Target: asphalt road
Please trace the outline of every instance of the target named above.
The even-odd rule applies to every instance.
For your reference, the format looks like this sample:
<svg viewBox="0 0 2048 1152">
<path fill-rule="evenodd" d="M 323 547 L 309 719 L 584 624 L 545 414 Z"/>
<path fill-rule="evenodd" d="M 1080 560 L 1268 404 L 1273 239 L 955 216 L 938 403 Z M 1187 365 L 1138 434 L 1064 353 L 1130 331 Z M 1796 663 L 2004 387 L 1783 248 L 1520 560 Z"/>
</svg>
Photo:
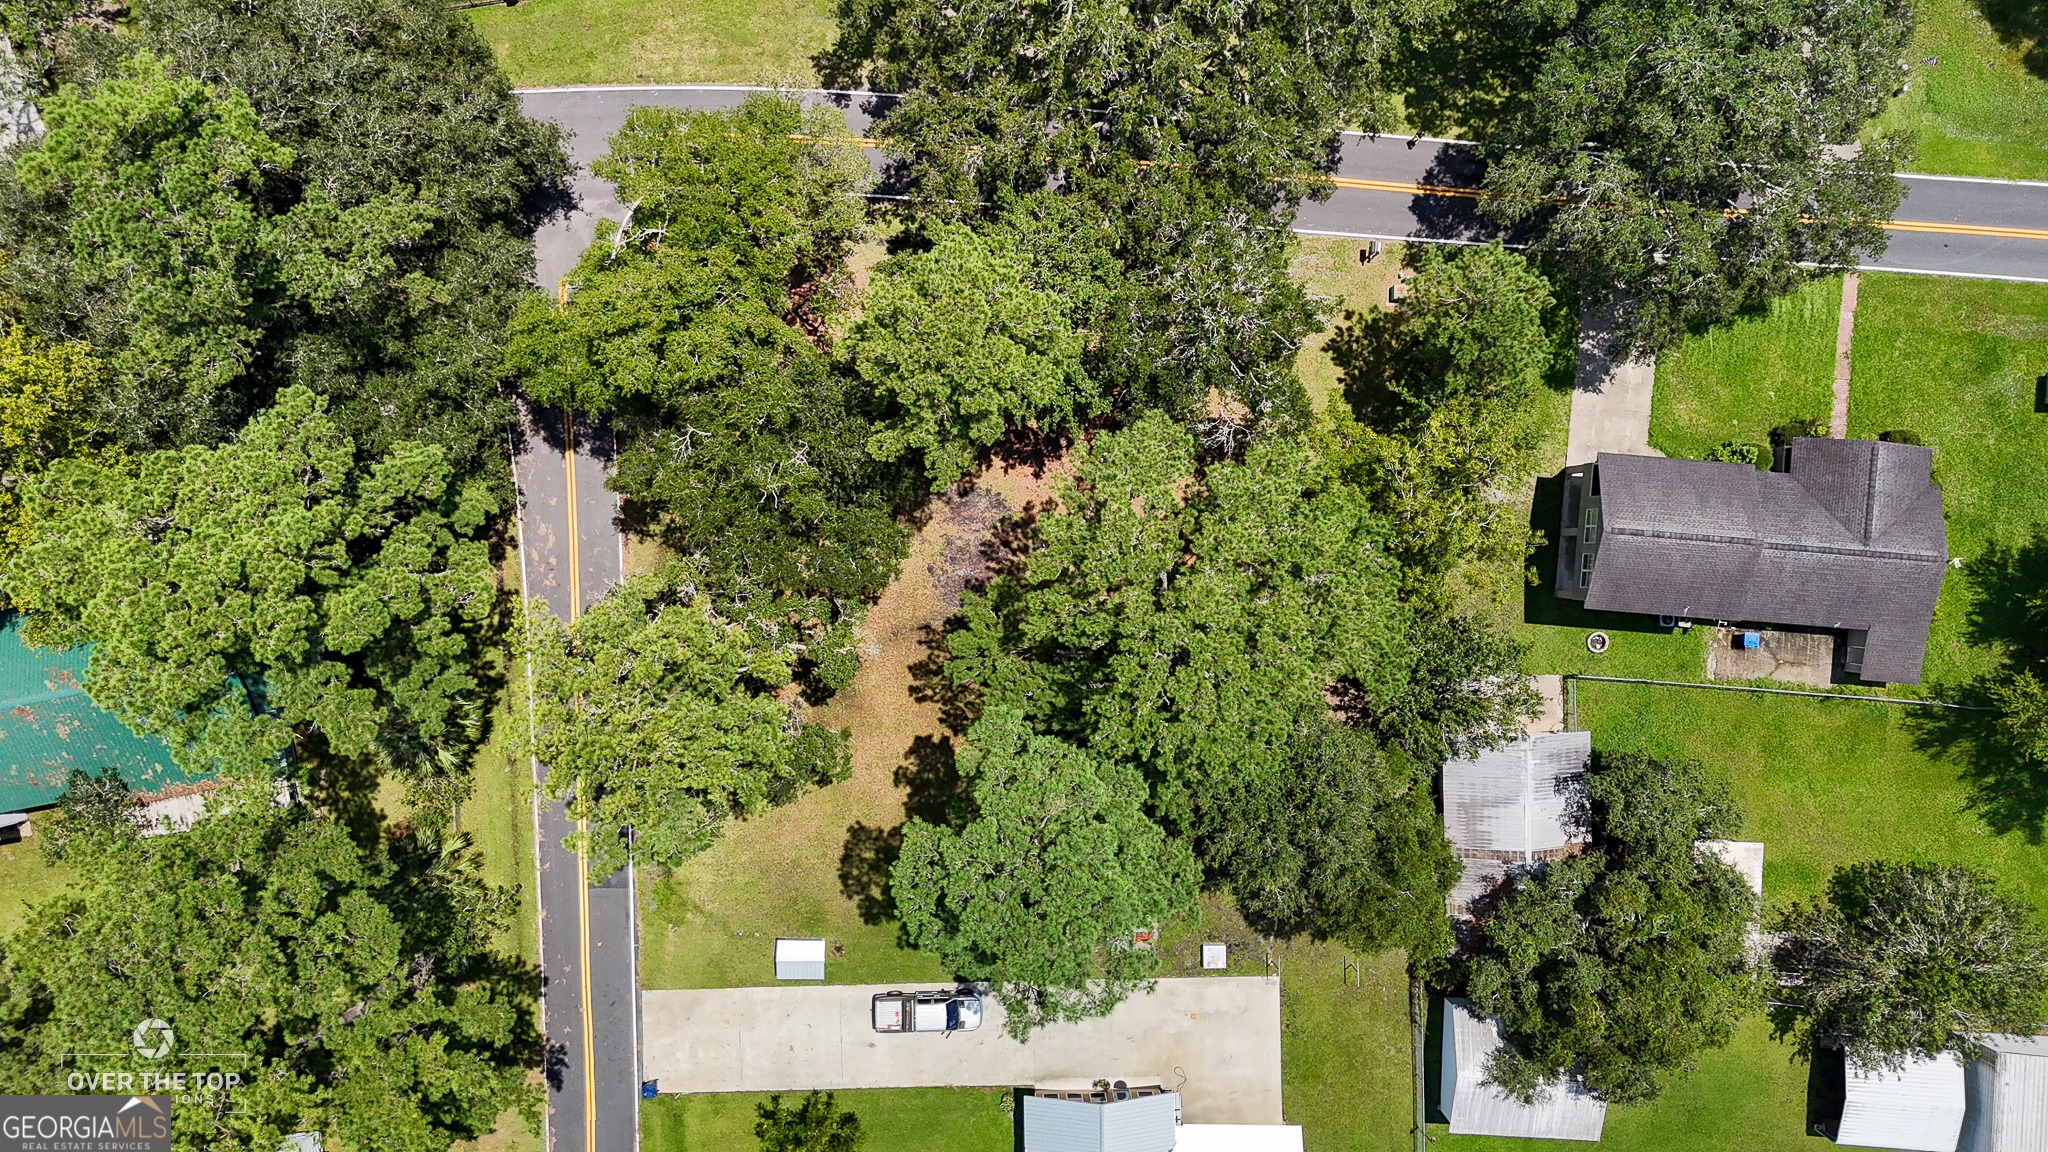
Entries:
<svg viewBox="0 0 2048 1152">
<path fill-rule="evenodd" d="M 535 797 L 542 978 L 542 1027 L 547 1040 L 548 1144 L 551 1152 L 637 1152 L 639 1065 L 637 971 L 632 873 L 626 869 L 592 884 L 578 856 L 562 846 L 573 826 L 563 804 Z M 512 435 L 512 461 L 517 485 L 522 579 L 527 592 L 563 620 L 572 620 L 619 580 L 623 559 L 616 496 L 603 486 L 613 453 L 608 429 L 584 424 L 559 411 L 523 409 Z M 536 782 L 545 779 L 547 768 L 534 764 Z"/>
<path fill-rule="evenodd" d="M 1046 1026 L 1022 1044 L 1002 1034 L 1002 1006 L 986 998 L 984 1023 L 975 1031 L 946 1034 L 881 1034 L 871 1027 L 871 997 L 878 992 L 944 985 L 820 985 L 644 991 L 647 1071 L 665 1092 L 775 1091 L 936 1086 L 1083 1086 L 1097 1079 L 1123 1079 L 1134 1085 L 1154 1083 L 1181 1090 L 1186 1121 L 1207 1124 L 1282 1124 L 1280 979 L 1252 976 L 1159 979 L 1151 993 L 1132 996 L 1104 1018 Z"/>
<path fill-rule="evenodd" d="M 1477 215 L 1475 199 L 1426 189 L 1472 187 L 1480 172 L 1470 143 L 1348 133 L 1335 174 L 1340 185 L 1327 201 L 1301 205 L 1294 230 L 1308 234 L 1437 242 L 1481 242 L 1499 235 L 1510 244 L 1520 240 Z M 1885 254 L 1863 269 L 2048 282 L 2048 184 L 1904 174 L 1907 193 Z M 682 86 L 537 89 L 519 93 L 527 114 L 559 123 L 572 130 L 572 157 L 583 167 L 604 153 L 607 138 L 634 104 L 713 109 L 735 106 L 753 89 L 743 86 Z M 551 225 L 537 238 L 539 283 L 553 285 L 566 274 L 593 236 L 596 216 L 624 217 L 607 183 L 588 175 L 587 168 L 574 185 L 582 207 L 568 219 Z M 842 107 L 852 134 L 867 136 L 877 115 L 886 112 L 890 96 L 867 93 L 816 93 Z M 2003 228 L 2040 233 L 2032 236 L 1982 234 L 1981 230 Z M 877 150 L 871 153 L 879 171 L 885 161 Z"/>
</svg>

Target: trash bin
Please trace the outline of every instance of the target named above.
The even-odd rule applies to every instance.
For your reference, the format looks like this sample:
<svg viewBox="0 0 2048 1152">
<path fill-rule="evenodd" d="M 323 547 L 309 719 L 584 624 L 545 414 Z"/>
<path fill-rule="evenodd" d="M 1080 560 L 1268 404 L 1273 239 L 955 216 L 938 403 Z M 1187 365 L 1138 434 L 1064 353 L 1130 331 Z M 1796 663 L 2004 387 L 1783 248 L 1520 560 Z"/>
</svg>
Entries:
<svg viewBox="0 0 2048 1152">
<path fill-rule="evenodd" d="M 658 1090 L 658 1080 L 648 1080 L 641 1083 L 641 1099 L 646 1100 L 651 1100 L 656 1098 Z"/>
<path fill-rule="evenodd" d="M 1740 637 L 1740 646 L 1747 650 L 1754 650 L 1760 648 L 1761 638 L 1760 633 L 1753 631 L 1744 631 Z"/>
</svg>

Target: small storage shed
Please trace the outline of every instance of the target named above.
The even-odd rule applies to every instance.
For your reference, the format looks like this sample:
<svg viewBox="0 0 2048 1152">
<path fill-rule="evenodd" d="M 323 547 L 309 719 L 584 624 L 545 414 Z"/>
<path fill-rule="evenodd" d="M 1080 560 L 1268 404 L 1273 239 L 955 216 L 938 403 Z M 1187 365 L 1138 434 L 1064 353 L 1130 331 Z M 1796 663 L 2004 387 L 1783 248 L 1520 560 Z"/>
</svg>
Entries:
<svg viewBox="0 0 2048 1152">
<path fill-rule="evenodd" d="M 1049 1095 L 1028 1095 L 1022 1099 L 1024 1152 L 1174 1152 L 1179 1132 L 1180 1094 L 1166 1091 L 1159 1094 L 1098 1102 L 1065 1099 Z"/>
<path fill-rule="evenodd" d="M 1538 734 L 1468 758 L 1448 760 L 1442 770 L 1442 793 L 1446 834 L 1464 865 L 1463 876 L 1446 901 L 1453 916 L 1468 914 L 1471 901 L 1498 882 L 1510 867 L 1570 854 L 1587 840 L 1585 780 L 1591 757 L 1590 732 L 1559 732 Z"/>
<path fill-rule="evenodd" d="M 820 981 L 825 980 L 826 940 L 810 938 L 779 938 L 775 941 L 774 954 L 775 979 L 780 980 L 811 980 Z"/>
<path fill-rule="evenodd" d="M 1837 1145 L 1904 1150 L 1911 1152 L 1956 1152 L 1966 1111 L 1965 1076 L 1961 1060 L 1946 1052 L 1938 1058 L 1909 1060 L 1901 1070 L 1865 1069 L 1851 1062 L 1846 1066 L 1844 1108 L 1835 1138 Z"/>
<path fill-rule="evenodd" d="M 1965 1071 L 1966 1113 L 1959 1150 L 1963 1152 L 2048 1152 L 2048 1036 L 1980 1036 L 1977 1055 Z"/>
<path fill-rule="evenodd" d="M 1547 1099 L 1525 1105 L 1484 1081 L 1487 1061 L 1504 1043 L 1496 1021 L 1478 1016 L 1467 1000 L 1445 999 L 1442 1030 L 1440 1109 L 1448 1119 L 1451 1134 L 1599 1141 L 1604 1124 L 1605 1102 L 1593 1097 L 1576 1081 L 1553 1087 Z"/>
</svg>

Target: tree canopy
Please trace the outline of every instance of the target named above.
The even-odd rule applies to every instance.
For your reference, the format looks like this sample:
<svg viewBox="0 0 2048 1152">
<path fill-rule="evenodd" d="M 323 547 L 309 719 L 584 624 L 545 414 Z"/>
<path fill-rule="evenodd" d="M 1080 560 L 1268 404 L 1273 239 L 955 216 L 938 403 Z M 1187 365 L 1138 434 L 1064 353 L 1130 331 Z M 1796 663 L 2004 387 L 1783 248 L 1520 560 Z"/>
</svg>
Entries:
<svg viewBox="0 0 2048 1152">
<path fill-rule="evenodd" d="M 523 1085 L 540 1046 L 529 991 L 516 961 L 493 954 L 488 943 L 517 905 L 511 892 L 481 883 L 464 841 L 428 832 L 399 832 L 376 848 L 360 848 L 338 820 L 275 804 L 267 781 L 209 799 L 213 813 L 178 835 L 142 839 L 133 830 L 71 841 L 66 858 L 76 880 L 7 937 L 0 958 L 0 1080 L 10 1092 L 48 1092 L 70 1066 L 66 1054 L 123 1043 L 139 1020 L 165 1019 L 177 1035 L 173 1064 L 184 1071 L 192 1053 L 248 1053 L 217 1068 L 243 1076 L 242 1086 L 212 1097 L 202 1092 L 173 1111 L 179 1152 L 273 1152 L 291 1132 L 314 1130 L 350 1147 L 436 1152 L 491 1131 L 504 1108 L 519 1105 L 537 1127 L 539 1094 Z"/>
<path fill-rule="evenodd" d="M 121 458 L 113 432 L 104 425 L 91 405 L 103 384 L 105 367 L 82 342 L 51 343 L 39 339 L 24 327 L 0 322 L 0 475 L 16 478 L 11 486 L 0 487 L 0 571 L 15 552 L 33 539 L 33 527 L 18 487 L 23 479 L 41 474 L 56 460 L 82 456 L 113 465 Z"/>
<path fill-rule="evenodd" d="M 1078 246 L 1099 246 L 1123 271 L 1127 319 L 1093 379 L 1126 410 L 1161 407 L 1180 419 L 1213 421 L 1224 439 L 1252 430 L 1300 431 L 1311 412 L 1291 363 L 1301 343 L 1322 326 L 1318 307 L 1288 275 L 1288 223 L 1301 196 L 1322 194 L 1343 128 L 1381 123 L 1392 106 L 1381 73 L 1397 32 L 1439 6 L 1432 0 L 1319 0 L 1293 7 L 1083 3 L 1049 7 L 943 0 L 840 0 L 837 41 L 818 60 L 828 83 L 904 94 L 878 128 L 885 146 L 906 159 L 913 217 L 995 221 L 1028 201 L 1066 201 L 1063 233 Z"/>
<path fill-rule="evenodd" d="M 2000 891 L 1989 876 L 1960 865 L 1880 861 L 1839 867 L 1831 878 L 1824 903 L 1795 906 L 1774 917 L 1773 928 L 1782 934 L 1774 959 L 1778 970 L 1795 979 L 1777 991 L 1785 1006 L 1773 1012 L 1781 1031 L 1796 1032 L 1801 1051 L 1809 1056 L 1819 1044 L 1839 1045 L 1857 1066 L 1898 1068 L 1907 1059 L 1955 1052 L 1967 1056 L 1973 1049 L 1969 1033 L 2033 1032 L 2048 1010 L 2048 937 L 2037 911 L 2023 900 Z"/>
<path fill-rule="evenodd" d="M 1407 611 L 1395 598 L 1396 573 L 1386 551 L 1385 528 L 1357 493 L 1337 483 L 1300 444 L 1280 439 L 1255 441 L 1244 462 L 1220 461 L 1197 472 L 1189 433 L 1153 413 L 1075 453 L 1077 478 L 1058 485 L 1058 506 L 1037 519 L 1035 545 L 1018 567 L 963 601 L 964 627 L 950 635 L 949 677 L 977 688 L 989 704 L 1022 709 L 1034 723 L 1103 757 L 1146 767 L 1168 819 L 1184 819 L 1189 791 L 1207 780 L 1280 772 L 1299 717 L 1325 709 L 1325 694 L 1340 680 L 1367 695 L 1388 699 L 1402 691 L 1408 670 Z"/>
<path fill-rule="evenodd" d="M 218 443 L 294 383 L 328 398 L 335 422 L 369 455 L 407 439 L 439 444 L 459 472 L 507 484 L 501 440 L 512 409 L 499 389 L 503 332 L 514 301 L 530 292 L 533 226 L 564 205 L 569 167 L 559 128 L 526 119 L 492 54 L 461 14 L 399 0 L 289 0 L 252 6 L 228 0 L 161 0 L 139 8 L 117 33 L 106 21 L 75 20 L 77 4 L 33 2 L 12 10 L 11 37 L 32 63 L 49 139 L 23 156 L 22 182 L 0 173 L 0 286 L 22 321 L 48 340 L 86 339 L 112 370 L 97 407 L 130 449 Z M 134 223 L 146 203 L 159 231 Z"/>
<path fill-rule="evenodd" d="M 1765 0 L 1755 3 L 1730 0 L 1530 0 L 1512 11 L 1513 34 L 1548 43 L 1535 84 L 1488 146 L 1485 210 L 1506 222 L 1531 224 L 1539 247 L 1577 280 L 1590 304 L 1614 303 L 1616 351 L 1656 351 L 1675 343 L 1691 324 L 1720 322 L 1787 291 L 1808 274 L 1799 265 L 1849 269 L 1885 249 L 1882 225 L 1901 201 L 1904 187 L 1892 176 L 1907 157 L 1907 141 L 1881 133 L 1851 148 L 1900 82 L 1914 27 L 1909 0 Z"/>
<path fill-rule="evenodd" d="M 1005 1032 L 1020 1040 L 1047 1023 L 1105 1014 L 1139 988 L 1155 967 L 1151 952 L 1134 947 L 1133 934 L 1192 911 L 1201 876 L 1186 845 L 1170 838 L 1143 812 L 1143 782 L 1136 772 L 1053 737 L 1035 734 L 1020 712 L 992 708 L 970 731 L 961 774 L 969 782 L 968 805 L 957 829 L 911 819 L 893 875 L 893 891 L 907 937 L 919 948 L 936 951 L 960 978 L 991 981 L 1006 1010 Z"/>
<path fill-rule="evenodd" d="M 1321 716 L 1301 721 L 1281 771 L 1220 780 L 1204 793 L 1193 841 L 1252 925 L 1277 937 L 1308 933 L 1370 953 L 1401 947 L 1418 959 L 1443 957 L 1451 948 L 1444 901 L 1460 873 L 1430 789 L 1434 768 L 1399 753 L 1382 753 L 1368 733 Z"/>
<path fill-rule="evenodd" d="M 781 1094 L 772 1094 L 767 1101 L 756 1105 L 757 1119 L 753 1133 L 760 1142 L 761 1152 L 856 1152 L 866 1146 L 867 1135 L 853 1112 L 835 1112 L 834 1093 L 813 1090 L 793 1106 L 783 1106 Z"/>
<path fill-rule="evenodd" d="M 1523 1099 L 1539 1096 L 1562 1077 L 1577 1075 L 1594 1094 L 1615 1102 L 1656 1098 L 1670 1074 L 1688 1068 L 1702 1051 L 1727 1045 L 1735 1025 L 1761 998 L 1748 953 L 1747 934 L 1758 912 L 1757 898 L 1737 871 L 1695 843 L 1733 833 L 1741 822 L 1728 783 L 1695 762 L 1655 760 L 1634 754 L 1601 757 L 1588 779 L 1594 842 L 1587 851 L 1517 873 L 1492 910 L 1484 914 L 1464 975 L 1473 1005 L 1498 1019 L 1509 1046 L 1494 1056 L 1488 1079 Z"/>
<path fill-rule="evenodd" d="M 613 486 L 650 513 L 648 526 L 681 554 L 702 556 L 721 593 L 818 595 L 843 600 L 873 595 L 891 578 L 906 548 L 906 535 L 888 514 L 897 486 L 867 455 L 871 426 L 847 380 L 834 370 L 823 345 L 843 313 L 851 288 L 841 264 L 864 223 L 858 193 L 872 176 L 858 148 L 840 141 L 845 123 L 830 108 L 805 110 L 794 98 L 760 93 L 728 113 L 635 107 L 595 167 L 634 208 L 623 226 L 607 221 L 570 275 L 567 305 L 529 293 L 512 322 L 506 361 L 537 401 L 609 412 L 624 445 Z"/>
<path fill-rule="evenodd" d="M 1026 258 L 961 226 L 942 229 L 930 250 L 902 252 L 880 266 L 844 348 L 853 369 L 885 409 L 866 445 L 874 457 L 887 462 L 916 451 L 934 491 L 942 490 L 975 468 L 977 451 L 995 443 L 1014 426 L 1032 422 L 1047 430 L 1067 429 L 1099 409 L 1101 401 L 1081 362 L 1088 337 L 1071 326 L 1068 305 L 1057 293 L 1033 286 Z"/>
<path fill-rule="evenodd" d="M 703 594 L 670 572 L 626 580 L 567 627 L 538 606 L 528 613 L 533 692 L 532 749 L 549 771 L 544 787 L 553 798 L 569 798 L 572 817 L 590 822 L 584 838 L 594 875 L 608 875 L 626 862 L 625 828 L 633 828 L 633 850 L 640 860 L 672 865 L 710 844 L 726 821 L 796 797 L 806 786 L 842 778 L 848 773 L 842 734 L 803 721 L 800 703 L 788 699 L 798 643 L 770 621 L 724 619 Z"/>
<path fill-rule="evenodd" d="M 483 480 L 459 481 L 440 447 L 399 441 L 380 457 L 359 463 L 353 444 L 309 390 L 293 387 L 226 445 L 146 453 L 124 468 L 81 458 L 61 460 L 23 487 L 36 539 L 16 554 L 6 574 L 7 588 L 43 641 L 95 644 L 84 685 L 95 702 L 138 730 L 162 736 L 183 766 L 267 773 L 283 751 L 348 758 L 377 754 L 413 772 L 435 772 L 442 748 L 467 748 L 461 713 L 475 703 L 478 634 L 496 595 L 486 543 L 474 537 L 498 505 Z"/>
</svg>

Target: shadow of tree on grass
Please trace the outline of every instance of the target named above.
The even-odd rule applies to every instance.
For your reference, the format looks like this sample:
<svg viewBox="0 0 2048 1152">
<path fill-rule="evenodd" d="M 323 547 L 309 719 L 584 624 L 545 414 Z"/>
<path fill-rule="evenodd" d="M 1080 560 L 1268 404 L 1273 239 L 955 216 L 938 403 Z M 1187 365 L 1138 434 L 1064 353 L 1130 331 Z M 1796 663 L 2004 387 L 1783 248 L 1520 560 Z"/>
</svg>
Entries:
<svg viewBox="0 0 2048 1152">
<path fill-rule="evenodd" d="M 2025 47 L 2020 63 L 2037 77 L 2048 79 L 2048 0 L 1978 0 L 1978 6 L 2003 46 L 2009 49 Z"/>
<path fill-rule="evenodd" d="M 2020 833 L 2033 845 L 2048 839 L 2048 766 L 2026 755 L 2013 741 L 2000 712 L 1990 708 L 1989 687 L 2016 671 L 2048 672 L 2048 529 L 2018 548 L 1991 550 L 1964 569 L 1980 591 L 1969 621 L 1971 643 L 2004 652 L 2004 667 L 1946 693 L 1951 701 L 1979 706 L 1982 710 L 1916 709 L 1911 722 L 1916 746 L 1923 751 L 1961 760 L 1971 806 L 1994 834 Z"/>
</svg>

